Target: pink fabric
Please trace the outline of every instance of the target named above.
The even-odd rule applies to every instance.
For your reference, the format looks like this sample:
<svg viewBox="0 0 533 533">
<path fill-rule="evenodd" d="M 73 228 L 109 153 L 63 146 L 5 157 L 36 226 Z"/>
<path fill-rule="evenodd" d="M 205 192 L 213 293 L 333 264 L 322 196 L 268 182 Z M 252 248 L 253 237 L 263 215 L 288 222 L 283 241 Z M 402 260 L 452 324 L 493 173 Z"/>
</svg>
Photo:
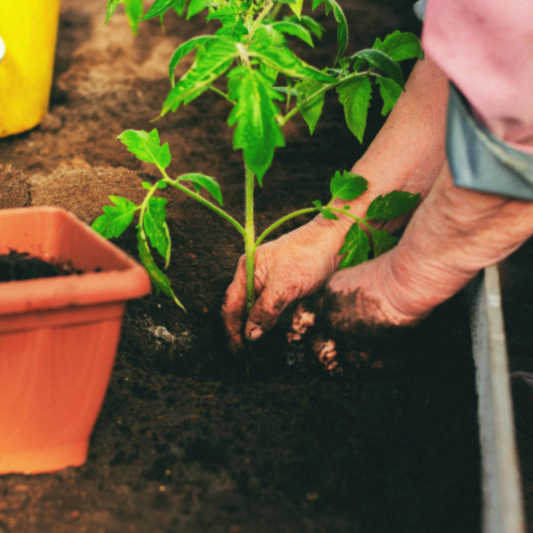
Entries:
<svg viewBox="0 0 533 533">
<path fill-rule="evenodd" d="M 533 153 L 533 0 L 429 0 L 426 8 L 422 41 L 425 51 L 454 83 L 469 101 L 481 119 L 495 135 L 522 150 Z"/>
</svg>

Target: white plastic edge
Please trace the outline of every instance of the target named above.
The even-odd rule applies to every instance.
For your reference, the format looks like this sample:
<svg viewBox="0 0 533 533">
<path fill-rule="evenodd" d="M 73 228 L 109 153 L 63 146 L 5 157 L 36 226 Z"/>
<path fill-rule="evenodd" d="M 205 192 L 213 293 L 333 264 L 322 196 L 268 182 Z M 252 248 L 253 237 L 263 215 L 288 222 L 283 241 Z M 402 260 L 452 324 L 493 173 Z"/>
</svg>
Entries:
<svg viewBox="0 0 533 533">
<path fill-rule="evenodd" d="M 0 64 L 5 54 L 6 48 L 5 49 L 5 44 L 1 36 L 0 39 Z"/>
</svg>

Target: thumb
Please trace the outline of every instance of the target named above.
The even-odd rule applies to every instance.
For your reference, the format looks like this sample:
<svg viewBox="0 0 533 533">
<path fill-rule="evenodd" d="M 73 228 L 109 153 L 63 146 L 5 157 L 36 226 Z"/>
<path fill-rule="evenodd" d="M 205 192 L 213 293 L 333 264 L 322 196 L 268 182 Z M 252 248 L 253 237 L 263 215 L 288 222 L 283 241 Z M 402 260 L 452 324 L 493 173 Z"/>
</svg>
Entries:
<svg viewBox="0 0 533 533">
<path fill-rule="evenodd" d="M 266 287 L 256 301 L 249 313 L 245 328 L 245 335 L 248 340 L 253 341 L 258 340 L 265 332 L 270 330 L 276 323 L 280 315 L 287 306 L 288 302 L 281 298 Z"/>
</svg>

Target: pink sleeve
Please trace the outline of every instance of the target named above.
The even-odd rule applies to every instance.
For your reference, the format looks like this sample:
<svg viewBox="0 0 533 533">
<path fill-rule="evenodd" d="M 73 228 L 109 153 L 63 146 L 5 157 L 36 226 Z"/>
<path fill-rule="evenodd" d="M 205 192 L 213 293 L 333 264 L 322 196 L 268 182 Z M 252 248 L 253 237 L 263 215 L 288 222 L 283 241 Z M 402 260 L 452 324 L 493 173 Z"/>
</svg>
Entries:
<svg viewBox="0 0 533 533">
<path fill-rule="evenodd" d="M 425 51 L 454 83 L 468 100 L 479 117 L 496 136 L 529 152 L 527 145 L 533 146 L 533 0 L 429 0 L 426 8 L 422 41 Z"/>
</svg>

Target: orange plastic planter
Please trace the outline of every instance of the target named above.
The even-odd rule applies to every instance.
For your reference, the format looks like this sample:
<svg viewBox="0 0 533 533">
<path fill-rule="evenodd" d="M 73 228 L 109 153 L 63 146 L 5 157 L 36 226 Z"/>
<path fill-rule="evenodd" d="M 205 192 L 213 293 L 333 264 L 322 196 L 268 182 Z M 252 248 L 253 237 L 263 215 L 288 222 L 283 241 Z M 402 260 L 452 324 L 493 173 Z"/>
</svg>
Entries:
<svg viewBox="0 0 533 533">
<path fill-rule="evenodd" d="M 101 237 L 71 214 L 60 208 L 43 208 L 0 210 L 0 255 L 12 249 L 46 259 L 69 261 L 76 268 L 88 272 L 83 275 L 4 283 L 0 283 L 0 474 L 47 472 L 83 464 L 86 458 L 89 438 L 104 398 L 115 356 L 126 300 L 144 295 L 150 291 L 150 281 L 144 269 L 116 247 Z"/>
</svg>

